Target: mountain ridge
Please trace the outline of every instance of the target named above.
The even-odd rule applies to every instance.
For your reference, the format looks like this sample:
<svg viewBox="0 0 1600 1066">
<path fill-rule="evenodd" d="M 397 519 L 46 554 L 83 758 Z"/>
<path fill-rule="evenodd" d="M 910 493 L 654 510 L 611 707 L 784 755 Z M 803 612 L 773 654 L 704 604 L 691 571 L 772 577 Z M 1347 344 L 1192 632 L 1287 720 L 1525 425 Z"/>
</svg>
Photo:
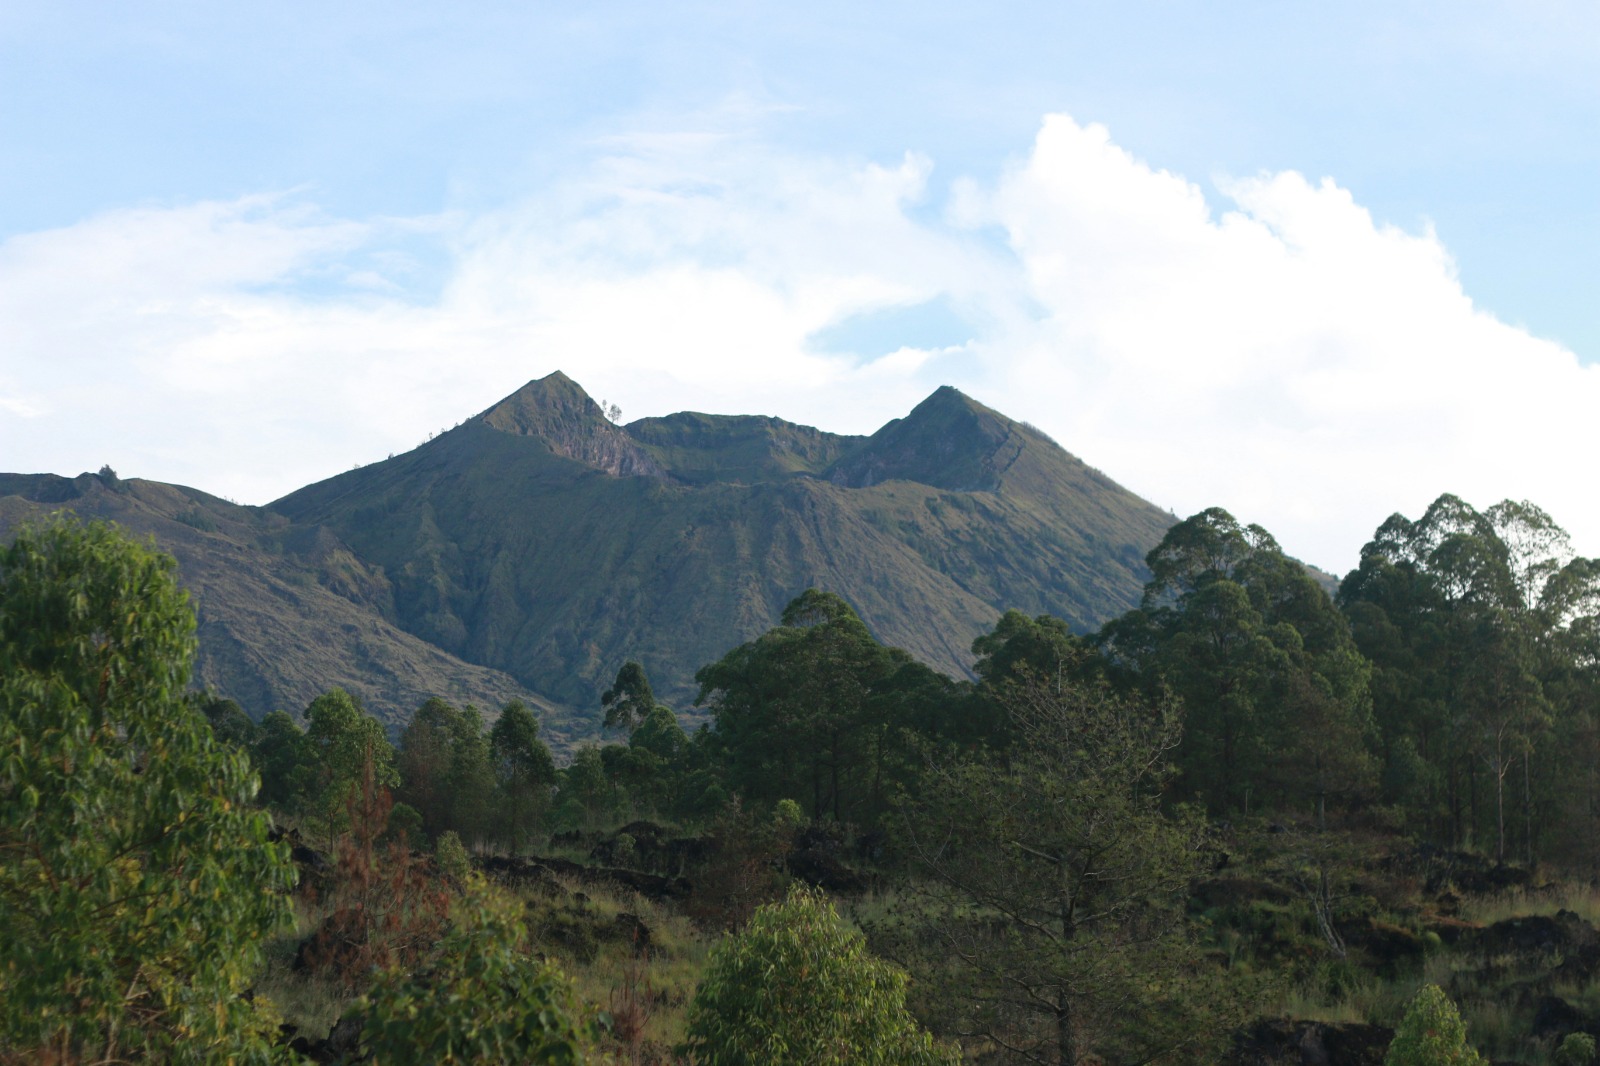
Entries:
<svg viewBox="0 0 1600 1066">
<path fill-rule="evenodd" d="M 295 627 L 296 611 L 323 618 L 323 674 L 358 674 L 369 666 L 349 627 L 392 650 L 373 698 L 412 698 L 395 677 L 403 660 L 420 659 L 474 678 L 475 692 L 527 692 L 573 737 L 596 728 L 599 694 L 625 659 L 642 660 L 666 701 L 688 708 L 695 669 L 776 624 L 785 603 L 807 587 L 829 588 L 851 602 L 878 638 L 958 676 L 971 665 L 970 643 L 1009 608 L 1059 615 L 1080 630 L 1091 628 L 1137 603 L 1145 576 L 1143 558 L 1175 520 L 1072 456 L 1047 437 L 946 386 L 870 436 L 841 435 L 767 416 L 681 412 L 616 426 L 578 384 L 559 372 L 536 380 L 412 451 L 301 488 L 262 508 L 238 508 L 194 490 L 137 482 L 150 512 L 135 527 L 177 544 L 184 571 L 211 575 L 197 598 L 207 616 L 228 615 L 227 633 L 202 632 L 206 676 L 226 691 L 231 676 L 262 699 L 302 690 L 304 679 L 259 677 L 264 646 Z M 40 482 L 21 495 L 0 476 L 0 526 L 67 489 Z M 114 492 L 80 494 L 81 509 L 115 518 Z M 224 593 L 244 601 L 224 608 L 204 600 Z M 208 522 L 228 536 L 194 540 Z"/>
</svg>

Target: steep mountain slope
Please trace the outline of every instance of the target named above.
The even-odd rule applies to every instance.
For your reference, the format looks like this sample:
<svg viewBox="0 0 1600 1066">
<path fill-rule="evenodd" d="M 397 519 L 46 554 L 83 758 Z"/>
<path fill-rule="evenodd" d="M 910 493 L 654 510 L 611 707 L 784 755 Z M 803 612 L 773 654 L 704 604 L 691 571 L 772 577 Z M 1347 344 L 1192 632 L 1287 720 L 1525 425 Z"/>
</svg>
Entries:
<svg viewBox="0 0 1600 1066">
<path fill-rule="evenodd" d="M 556 729 L 551 738 L 559 748 L 570 741 L 561 723 L 568 716 L 504 673 L 462 661 L 385 620 L 381 606 L 389 597 L 386 578 L 364 565 L 328 531 L 295 529 L 286 518 L 258 508 L 241 507 L 191 488 L 86 474 L 70 479 L 49 475 L 0 475 L 0 540 L 22 523 L 64 508 L 85 517 L 114 520 L 139 536 L 149 536 L 178 560 L 180 577 L 194 599 L 199 623 L 196 681 L 231 696 L 258 717 L 273 709 L 301 710 L 319 693 L 337 684 L 361 697 L 371 712 L 393 725 L 401 725 L 430 694 L 490 709 L 516 697 L 540 709 Z"/>
<path fill-rule="evenodd" d="M 853 604 L 878 637 L 953 675 L 970 666 L 970 643 L 1007 608 L 1058 614 L 1086 630 L 1136 603 L 1145 575 L 1142 558 L 1174 521 L 1028 428 L 947 387 L 869 437 L 838 435 L 768 417 L 682 413 L 614 426 L 578 385 L 559 372 L 537 381 L 416 450 L 306 487 L 265 508 L 240 507 L 192 489 L 109 476 L 0 475 L 0 533 L 59 506 L 121 522 L 174 554 L 200 613 L 199 678 L 260 714 L 274 708 L 297 709 L 335 683 L 355 691 L 385 720 L 398 724 L 429 694 L 494 709 L 513 696 L 542 707 L 558 748 L 597 727 L 598 696 L 625 658 L 643 661 L 663 698 L 685 710 L 694 696 L 694 670 L 775 624 L 785 603 L 811 585 L 837 592 Z"/>
<path fill-rule="evenodd" d="M 1093 626 L 1136 602 L 1143 579 L 1142 559 L 1173 519 L 1079 462 L 1041 434 L 946 388 L 867 439 L 835 435 L 769 418 L 679 414 L 615 427 L 572 380 L 556 374 L 528 385 L 482 414 L 410 453 L 309 486 L 270 506 L 304 536 L 321 529 L 388 582 L 363 600 L 398 626 L 462 659 L 504 671 L 558 703 L 588 709 L 625 657 L 643 660 L 663 696 L 683 707 L 693 695 L 693 670 L 773 624 L 788 599 L 812 584 L 845 595 L 878 636 L 953 674 L 968 667 L 970 642 L 1008 607 L 1059 614 L 1081 627 Z"/>
</svg>

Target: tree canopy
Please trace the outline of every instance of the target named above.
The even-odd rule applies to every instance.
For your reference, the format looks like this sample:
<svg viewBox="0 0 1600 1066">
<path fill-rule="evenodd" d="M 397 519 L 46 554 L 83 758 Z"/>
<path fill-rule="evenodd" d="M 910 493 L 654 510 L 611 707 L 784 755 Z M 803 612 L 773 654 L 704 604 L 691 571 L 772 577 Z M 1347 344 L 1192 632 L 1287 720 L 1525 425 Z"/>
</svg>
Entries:
<svg viewBox="0 0 1600 1066">
<path fill-rule="evenodd" d="M 1017 1061 L 1069 1065 L 1090 1061 L 1143 1061 L 1203 1039 L 1204 1001 L 1191 982 L 1203 969 L 1183 917 L 1188 885 L 1203 871 L 1202 824 L 1193 810 L 1165 811 L 1161 797 L 1181 728 L 1175 706 L 1120 698 L 1104 683 L 1057 684 L 1055 678 L 1025 678 L 1007 683 L 1004 695 L 1015 740 L 1004 759 L 972 757 L 937 766 L 924 776 L 920 793 L 907 801 L 903 831 L 911 857 L 925 876 L 912 887 L 923 903 L 928 929 L 909 938 L 923 983 L 946 990 L 937 1008 L 957 1031 L 994 1042 Z"/>
<path fill-rule="evenodd" d="M 782 902 L 760 906 L 744 929 L 726 937 L 714 948 L 704 977 L 689 1007 L 686 1048 L 702 1066 L 950 1066 L 960 1061 L 955 1049 L 937 1045 L 905 1009 L 906 974 L 869 953 L 863 936 L 845 924 L 831 903 L 815 890 L 797 886 Z"/>
<path fill-rule="evenodd" d="M 286 893 L 296 878 L 284 847 L 268 842 L 269 818 L 252 804 L 258 783 L 242 750 L 215 739 L 205 718 L 186 697 L 195 622 L 170 560 L 105 523 L 82 525 L 60 518 L 22 531 L 0 555 L 0 924 L 7 942 L 0 977 L 0 1048 L 99 1061 L 260 1061 L 269 1054 L 265 1018 L 242 994 L 261 956 L 262 941 L 288 921 Z"/>
</svg>

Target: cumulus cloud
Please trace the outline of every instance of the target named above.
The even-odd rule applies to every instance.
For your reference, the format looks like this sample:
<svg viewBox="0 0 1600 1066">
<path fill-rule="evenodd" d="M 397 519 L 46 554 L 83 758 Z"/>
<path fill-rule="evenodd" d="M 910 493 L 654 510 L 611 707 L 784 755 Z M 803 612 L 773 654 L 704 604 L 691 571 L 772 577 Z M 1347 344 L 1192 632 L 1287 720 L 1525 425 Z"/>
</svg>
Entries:
<svg viewBox="0 0 1600 1066">
<path fill-rule="evenodd" d="M 1504 497 L 1533 498 L 1575 531 L 1579 550 L 1600 551 L 1600 510 L 1572 472 L 1600 393 L 1600 370 L 1473 307 L 1436 236 L 1378 225 L 1344 188 L 1286 172 L 1221 183 L 1217 213 L 1198 184 L 1135 160 L 1103 128 L 1052 115 L 1029 150 L 991 184 L 958 181 L 943 200 L 930 193 L 931 162 L 912 153 L 887 165 L 782 153 L 745 132 L 662 134 L 608 140 L 585 171 L 489 214 L 353 221 L 325 218 L 299 195 L 122 211 L 0 244 L 0 467 L 75 472 L 110 462 L 125 474 L 182 481 L 254 503 L 413 444 L 538 376 L 560 368 L 634 417 L 680 409 L 771 413 L 841 431 L 868 432 L 946 381 L 1049 432 L 1065 446 L 1159 504 L 1184 513 L 1217 504 L 1270 528 L 1289 549 L 1329 569 L 1346 569 L 1369 532 L 1394 509 L 1415 514 L 1442 490 L 1484 505 Z M 964 324 L 965 343 L 853 352 L 816 343 L 856 316 L 924 306 Z M 415 274 L 438 274 L 439 285 L 419 292 Z"/>
<path fill-rule="evenodd" d="M 1031 154 L 987 193 L 968 192 L 964 220 L 1003 225 L 1023 270 L 1028 293 L 1045 311 L 1035 322 L 983 345 L 986 376 L 1022 412 L 1154 499 L 1185 514 L 1216 503 L 1270 527 L 1287 546 L 1342 572 L 1376 524 L 1396 509 L 1415 515 L 1437 494 L 1449 490 L 1485 506 L 1502 498 L 1532 498 L 1600 550 L 1600 513 L 1573 461 L 1584 452 L 1590 414 L 1600 402 L 1600 368 L 1581 365 L 1573 353 L 1502 323 L 1475 307 L 1459 285 L 1450 256 L 1435 236 L 1380 225 L 1338 185 L 1285 172 L 1222 184 L 1234 208 L 1213 216 L 1196 184 L 1141 164 L 1113 143 L 1105 129 L 1056 115 L 1045 122 Z"/>
</svg>

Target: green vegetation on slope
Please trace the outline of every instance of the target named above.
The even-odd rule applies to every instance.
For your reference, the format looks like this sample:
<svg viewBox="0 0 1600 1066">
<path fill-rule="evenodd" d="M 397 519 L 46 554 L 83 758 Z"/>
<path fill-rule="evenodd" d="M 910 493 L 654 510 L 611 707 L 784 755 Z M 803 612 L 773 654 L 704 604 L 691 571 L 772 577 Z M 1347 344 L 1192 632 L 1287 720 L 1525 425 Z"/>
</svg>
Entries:
<svg viewBox="0 0 1600 1066">
<path fill-rule="evenodd" d="M 99 1059 L 121 986 L 140 994 L 135 1030 L 148 1061 L 172 1061 L 238 1039 L 264 1054 L 275 1007 L 288 1021 L 270 1054 L 353 1062 L 452 1056 L 639 1063 L 742 1054 L 774 1037 L 799 1061 L 936 1050 L 921 1029 L 975 1063 L 1359 1064 L 1487 1057 L 1530 1065 L 1590 1063 L 1600 1020 L 1600 931 L 1592 879 L 1600 820 L 1583 741 L 1598 734 L 1600 571 L 1567 553 L 1559 527 L 1527 503 L 1474 509 L 1445 496 L 1422 519 L 1385 522 L 1339 606 L 1261 531 L 1213 508 L 1173 527 L 1146 559 L 1151 574 L 1141 606 L 1088 636 L 1052 616 L 1008 613 L 974 644 L 976 681 L 956 681 L 879 642 L 844 598 L 811 588 L 787 604 L 781 623 L 699 671 L 711 722 L 687 733 L 638 663 L 626 663 L 599 702 L 623 739 L 585 747 L 556 770 L 533 717 L 510 704 L 491 731 L 478 711 L 431 698 L 414 713 L 397 747 L 355 698 L 330 690 L 311 702 L 304 731 L 285 713 L 255 726 L 226 698 L 179 698 L 189 626 L 167 564 L 102 529 L 83 558 L 132 558 L 128 581 L 78 583 L 75 569 L 19 565 L 0 585 L 0 889 L 22 938 L 0 968 L 0 1001 L 72 1002 L 85 1019 L 79 1032 L 32 1008 L 4 1016 L 0 1062 Z M 247 752 L 300 871 L 295 933 L 272 944 L 266 969 L 254 965 L 267 924 L 234 925 L 241 913 L 283 913 L 282 849 L 228 830 L 266 825 L 248 806 Z M 140 905 L 57 889 L 60 852 L 96 890 L 201 864 L 161 900 L 173 913 L 148 927 Z M 774 1028 L 749 1007 L 816 977 L 812 949 L 828 941 L 848 954 L 848 971 Z M 239 1013 L 184 1020 L 183 1010 L 222 974 Z M 82 708 L 128 724 L 117 729 L 59 725 Z M 270 866 L 243 886 L 207 882 L 253 860 Z M 221 970 L 204 961 L 211 931 L 237 947 Z M 48 621 L 93 606 L 67 641 Z M 771 907 L 799 882 L 816 907 Z M 199 849 L 174 863 L 157 829 Z M 87 989 L 78 976 L 104 965 L 116 980 Z M 53 953 L 82 950 L 79 965 L 52 965 Z M 118 835 L 155 813 L 131 845 Z M 90 944 L 71 932 L 111 925 Z"/>
</svg>

